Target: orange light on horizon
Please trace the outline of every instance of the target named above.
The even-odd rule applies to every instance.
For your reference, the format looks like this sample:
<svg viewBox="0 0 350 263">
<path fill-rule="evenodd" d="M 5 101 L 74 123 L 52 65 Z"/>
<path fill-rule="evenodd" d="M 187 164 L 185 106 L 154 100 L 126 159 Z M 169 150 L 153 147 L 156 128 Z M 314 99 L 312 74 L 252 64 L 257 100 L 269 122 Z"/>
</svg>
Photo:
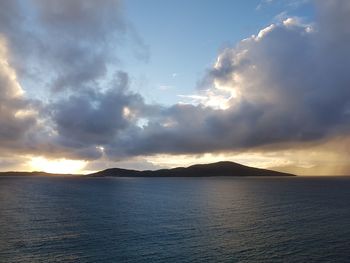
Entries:
<svg viewBox="0 0 350 263">
<path fill-rule="evenodd" d="M 69 174 L 82 173 L 83 168 L 86 166 L 86 161 L 78 160 L 72 160 L 61 158 L 63 159 L 49 159 L 42 157 L 33 157 L 30 162 L 29 164 L 31 168 L 35 171 L 41 171 L 49 173 L 62 174 Z"/>
</svg>

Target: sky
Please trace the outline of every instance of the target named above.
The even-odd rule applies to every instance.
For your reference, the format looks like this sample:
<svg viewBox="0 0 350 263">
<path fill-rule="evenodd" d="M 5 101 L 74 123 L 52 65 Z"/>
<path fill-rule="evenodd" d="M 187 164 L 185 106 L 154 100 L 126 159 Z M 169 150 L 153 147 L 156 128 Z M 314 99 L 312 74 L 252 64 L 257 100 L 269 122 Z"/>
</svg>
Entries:
<svg viewBox="0 0 350 263">
<path fill-rule="evenodd" d="M 350 66 L 350 2 L 346 0 L 254 0 L 247 1 L 213 0 L 172 1 L 168 0 L 102 0 L 0 0 L 0 171 L 42 171 L 58 173 L 86 173 L 113 167 L 140 169 L 155 169 L 227 160 L 253 166 L 306 175 L 341 175 L 350 173 L 350 77 L 348 73 Z"/>
</svg>

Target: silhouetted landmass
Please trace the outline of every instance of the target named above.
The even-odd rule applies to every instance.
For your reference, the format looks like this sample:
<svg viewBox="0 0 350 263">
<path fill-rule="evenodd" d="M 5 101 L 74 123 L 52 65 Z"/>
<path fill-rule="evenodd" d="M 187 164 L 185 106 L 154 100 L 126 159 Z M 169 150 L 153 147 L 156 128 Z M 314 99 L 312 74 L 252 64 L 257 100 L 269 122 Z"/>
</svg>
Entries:
<svg viewBox="0 0 350 263">
<path fill-rule="evenodd" d="M 74 176 L 74 174 L 59 174 L 49 173 L 38 171 L 29 172 L 13 171 L 10 171 L 6 172 L 0 172 L 0 176 Z"/>
<path fill-rule="evenodd" d="M 295 176 L 295 174 L 279 172 L 271 170 L 261 169 L 242 165 L 237 163 L 224 161 L 225 162 L 220 162 L 208 164 L 199 164 L 186 167 L 179 167 L 171 169 L 149 170 L 140 171 L 136 170 L 116 168 L 107 169 L 102 171 L 85 175 L 88 177 L 205 177 L 228 176 Z M 68 174 L 61 174 L 47 173 L 38 171 L 28 172 L 8 171 L 10 172 L 0 172 L 0 176 L 78 176 L 80 175 Z"/>
<path fill-rule="evenodd" d="M 181 167 L 170 169 L 162 169 L 153 171 L 149 170 L 142 171 L 114 168 L 108 169 L 87 175 L 93 177 L 204 177 L 227 176 L 295 176 L 294 174 L 286 173 L 263 169 L 255 168 L 247 166 L 232 162 L 228 162 L 220 162 L 208 164 L 200 164 L 194 165 L 187 167 Z"/>
</svg>

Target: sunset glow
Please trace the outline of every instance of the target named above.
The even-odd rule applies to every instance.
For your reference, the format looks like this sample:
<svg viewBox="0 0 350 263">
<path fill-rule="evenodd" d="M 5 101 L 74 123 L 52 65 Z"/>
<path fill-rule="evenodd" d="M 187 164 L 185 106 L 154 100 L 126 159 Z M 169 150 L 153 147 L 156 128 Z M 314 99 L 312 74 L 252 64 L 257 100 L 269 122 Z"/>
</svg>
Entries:
<svg viewBox="0 0 350 263">
<path fill-rule="evenodd" d="M 30 162 L 30 167 L 31 167 L 33 171 L 41 171 L 49 173 L 68 174 L 78 174 L 82 172 L 82 170 L 86 164 L 86 162 L 78 160 L 56 159 L 51 160 L 43 157 L 34 157 Z"/>
</svg>

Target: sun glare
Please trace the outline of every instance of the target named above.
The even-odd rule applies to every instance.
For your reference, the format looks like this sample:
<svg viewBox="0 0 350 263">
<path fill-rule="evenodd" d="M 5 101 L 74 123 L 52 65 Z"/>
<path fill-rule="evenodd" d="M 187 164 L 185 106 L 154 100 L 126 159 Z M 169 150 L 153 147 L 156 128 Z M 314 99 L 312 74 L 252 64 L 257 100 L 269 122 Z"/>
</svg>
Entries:
<svg viewBox="0 0 350 263">
<path fill-rule="evenodd" d="M 31 168 L 35 171 L 41 171 L 49 173 L 64 174 L 70 174 L 81 173 L 82 169 L 85 167 L 86 163 L 85 161 L 79 160 L 56 159 L 54 159 L 50 160 L 43 157 L 35 157 L 31 159 L 30 164 Z"/>
</svg>

